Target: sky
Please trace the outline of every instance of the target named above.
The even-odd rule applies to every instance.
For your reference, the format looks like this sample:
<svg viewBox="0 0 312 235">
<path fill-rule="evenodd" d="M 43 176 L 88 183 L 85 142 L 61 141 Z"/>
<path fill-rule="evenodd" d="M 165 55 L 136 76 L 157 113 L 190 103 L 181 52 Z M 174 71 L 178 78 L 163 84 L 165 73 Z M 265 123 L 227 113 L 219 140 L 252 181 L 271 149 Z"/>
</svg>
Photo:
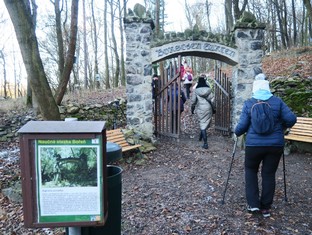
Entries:
<svg viewBox="0 0 312 235">
<path fill-rule="evenodd" d="M 25 82 L 26 78 L 25 72 L 20 73 L 20 70 L 25 71 L 25 70 L 20 58 L 19 60 L 20 55 L 19 48 L 17 42 L 15 38 L 15 33 L 12 24 L 8 23 L 9 24 L 1 24 L 1 32 L 7 32 L 1 36 L 0 41 L 0 49 L 5 51 L 8 56 L 6 57 L 7 61 L 7 71 L 11 71 L 7 75 L 7 79 L 11 82 L 13 81 L 14 73 L 23 75 L 23 77 L 19 77 Z M 185 30 L 188 26 L 186 19 L 184 15 L 185 10 L 184 6 L 185 0 L 165 0 L 166 2 L 165 12 L 168 18 L 166 20 L 168 24 L 164 27 L 166 32 L 173 31 L 181 32 Z M 220 12 L 223 8 L 223 3 L 219 0 L 208 0 L 212 5 L 212 14 L 210 18 L 212 22 L 212 26 L 217 25 L 220 17 L 222 17 L 222 14 L 215 14 L 215 12 Z M 134 5 L 137 3 L 144 5 L 144 0 L 128 0 L 128 4 L 127 7 L 133 9 Z M 9 21 L 10 20 L 6 11 L 5 6 L 3 1 L 0 1 L 0 14 L 4 13 Z M 188 4 L 193 4 L 197 2 L 203 2 L 206 0 L 187 0 Z M 2 78 L 0 81 L 0 86 L 2 86 Z M 2 68 L 0 68 L 0 73 L 2 73 Z M 47 0 L 39 0 L 42 1 L 49 1 Z M 16 71 L 13 69 L 16 68 Z"/>
<path fill-rule="evenodd" d="M 185 0 L 165 0 L 166 3 L 165 8 L 166 13 L 168 17 L 167 20 L 169 24 L 165 27 L 165 31 L 174 31 L 181 32 L 185 30 L 188 26 L 186 19 L 184 15 L 185 8 L 184 6 Z M 217 27 L 218 22 L 220 21 L 220 17 L 223 17 L 222 13 L 223 9 L 223 1 L 217 0 L 208 0 L 211 4 L 211 14 L 210 21 L 211 19 L 212 28 Z M 141 3 L 144 7 L 144 0 L 129 0 L 127 4 L 127 7 L 133 9 L 133 6 L 137 3 Z M 187 0 L 187 3 L 191 5 L 196 3 L 197 2 L 203 3 L 206 0 Z"/>
</svg>

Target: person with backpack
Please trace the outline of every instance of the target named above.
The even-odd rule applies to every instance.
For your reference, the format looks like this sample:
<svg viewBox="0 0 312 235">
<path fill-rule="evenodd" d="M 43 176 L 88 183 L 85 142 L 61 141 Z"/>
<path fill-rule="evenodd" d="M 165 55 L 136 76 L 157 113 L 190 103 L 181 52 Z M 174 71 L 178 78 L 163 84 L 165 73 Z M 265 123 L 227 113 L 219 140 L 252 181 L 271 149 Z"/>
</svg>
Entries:
<svg viewBox="0 0 312 235">
<path fill-rule="evenodd" d="M 185 72 L 185 73 L 182 79 L 185 82 L 183 82 L 186 93 L 187 99 L 190 99 L 190 91 L 191 93 L 190 89 L 192 85 L 193 76 L 189 69 L 188 68 Z"/>
<path fill-rule="evenodd" d="M 293 126 L 297 120 L 296 116 L 284 102 L 279 98 L 273 95 L 270 90 L 269 83 L 263 73 L 259 73 L 255 78 L 253 83 L 252 98 L 245 100 L 239 121 L 234 131 L 236 136 L 238 137 L 246 133 L 245 148 L 245 189 L 247 204 L 247 212 L 254 214 L 262 213 L 263 217 L 270 217 L 270 212 L 275 192 L 275 176 L 284 147 L 284 130 Z M 262 182 L 261 194 L 259 196 L 258 173 L 261 164 L 261 172 Z"/>
<path fill-rule="evenodd" d="M 213 109 L 214 109 L 213 105 L 214 99 L 212 90 L 207 83 L 204 75 L 201 75 L 198 80 L 198 82 L 196 88 L 193 92 L 191 99 L 191 111 L 193 115 L 195 112 L 199 120 L 200 134 L 199 141 L 203 140 L 204 142 L 203 147 L 201 148 L 208 149 L 207 135 L 206 131 L 209 126 L 210 126 L 213 114 Z"/>
</svg>

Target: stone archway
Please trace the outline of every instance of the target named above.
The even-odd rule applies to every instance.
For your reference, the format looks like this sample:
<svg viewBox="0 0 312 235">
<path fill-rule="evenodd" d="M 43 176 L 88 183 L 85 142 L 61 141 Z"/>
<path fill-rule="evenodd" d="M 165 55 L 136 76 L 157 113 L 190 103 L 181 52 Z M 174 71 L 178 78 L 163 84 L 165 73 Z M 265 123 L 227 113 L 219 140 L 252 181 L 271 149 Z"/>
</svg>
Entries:
<svg viewBox="0 0 312 235">
<path fill-rule="evenodd" d="M 187 55 L 193 56 L 204 57 L 222 61 L 226 63 L 235 66 L 238 62 L 238 51 L 234 48 L 229 47 L 218 43 L 214 43 L 205 41 L 196 40 L 196 41 L 187 40 L 185 41 L 181 41 L 173 42 L 160 46 L 151 48 L 151 62 L 153 63 L 167 59 L 173 58 L 179 56 L 179 55 L 184 56 L 189 56 Z"/>
<path fill-rule="evenodd" d="M 169 40 L 161 45 L 155 45 L 159 42 L 153 42 L 153 29 L 154 25 L 152 19 L 144 16 L 140 17 L 132 14 L 124 19 L 125 31 L 127 40 L 126 51 L 126 70 L 127 76 L 126 80 L 127 92 L 127 125 L 142 132 L 151 137 L 153 136 L 152 103 L 151 77 L 152 73 L 152 63 L 181 55 L 183 56 L 190 55 L 210 58 L 224 62 L 234 66 L 232 74 L 232 93 L 231 128 L 233 130 L 238 121 L 244 100 L 251 97 L 252 85 L 256 71 L 261 70 L 261 60 L 263 56 L 264 25 L 259 25 L 254 23 L 248 23 L 235 27 L 233 34 L 235 45 L 228 46 L 205 39 L 196 32 L 187 38 L 180 39 L 174 34 L 173 42 Z M 202 35 L 208 35 L 203 33 Z"/>
</svg>

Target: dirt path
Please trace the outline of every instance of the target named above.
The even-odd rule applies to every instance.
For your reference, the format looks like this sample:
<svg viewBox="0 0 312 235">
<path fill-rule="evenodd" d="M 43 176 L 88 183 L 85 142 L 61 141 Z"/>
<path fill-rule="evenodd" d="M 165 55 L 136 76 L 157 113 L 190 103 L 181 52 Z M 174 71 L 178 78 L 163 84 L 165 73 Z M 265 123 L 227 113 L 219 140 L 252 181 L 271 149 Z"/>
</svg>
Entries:
<svg viewBox="0 0 312 235">
<path fill-rule="evenodd" d="M 222 198 L 231 160 L 234 142 L 230 137 L 221 136 L 210 128 L 208 132 L 209 150 L 203 150 L 198 140 L 198 126 L 194 117 L 190 114 L 188 105 L 186 105 L 181 126 L 183 133 L 181 140 L 177 141 L 172 139 L 159 139 L 156 151 L 146 154 L 144 162 L 140 164 L 121 162 L 115 163 L 123 168 L 122 181 L 122 235 L 188 235 L 225 234 L 229 235 L 252 234 L 278 234 L 296 234 L 305 235 L 312 234 L 312 176 L 312 154 L 294 153 L 286 157 L 286 174 L 288 202 L 284 201 L 284 186 L 282 164 L 280 164 L 277 175 L 277 183 L 275 200 L 271 218 L 266 219 L 249 215 L 245 210 L 243 151 L 237 148 L 224 205 L 221 204 Z M 59 235 L 64 234 L 64 229 L 26 229 L 23 225 L 23 213 L 22 204 L 11 202 L 0 192 L 0 234 L 17 235 L 48 234 Z M 19 160 L 19 151 L 17 143 L 0 146 L 0 188 L 5 188 L 11 181 L 19 179 L 20 175 Z"/>
<path fill-rule="evenodd" d="M 156 234 L 192 234 L 196 235 L 213 234 L 312 234 L 312 191 L 311 184 L 312 156 L 308 154 L 292 154 L 286 157 L 287 183 L 287 190 L 288 202 L 284 201 L 284 190 L 282 165 L 281 163 L 277 175 L 277 184 L 275 201 L 271 218 L 265 219 L 260 216 L 252 216 L 245 212 L 243 155 L 243 151 L 237 149 L 224 205 L 221 204 L 225 183 L 230 165 L 233 147 L 233 141 L 227 137 L 208 135 L 209 149 L 203 151 L 197 139 L 190 139 L 186 136 L 179 142 L 160 140 L 157 151 L 147 154 L 148 159 L 143 166 L 124 165 L 123 180 L 122 226 L 124 235 L 135 234 L 147 235 Z"/>
</svg>

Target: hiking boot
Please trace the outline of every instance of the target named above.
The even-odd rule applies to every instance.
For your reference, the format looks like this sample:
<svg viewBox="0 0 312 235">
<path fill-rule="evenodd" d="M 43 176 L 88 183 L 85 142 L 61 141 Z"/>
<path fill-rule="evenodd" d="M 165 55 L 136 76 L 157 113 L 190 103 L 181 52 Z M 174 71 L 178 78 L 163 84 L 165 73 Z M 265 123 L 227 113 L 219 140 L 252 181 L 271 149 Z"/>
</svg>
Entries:
<svg viewBox="0 0 312 235">
<path fill-rule="evenodd" d="M 262 209 L 261 212 L 264 218 L 267 218 L 271 216 L 270 210 L 268 209 Z"/>
<path fill-rule="evenodd" d="M 204 142 L 203 146 L 202 147 L 202 148 L 207 149 L 208 149 L 207 136 L 206 130 L 201 130 L 201 135 Z"/>
<path fill-rule="evenodd" d="M 202 147 L 202 148 L 207 149 L 208 149 L 208 143 L 204 143 Z"/>
<path fill-rule="evenodd" d="M 259 208 L 256 207 L 252 207 L 248 205 L 247 208 L 247 212 L 251 214 L 256 214 L 260 212 Z"/>
</svg>

